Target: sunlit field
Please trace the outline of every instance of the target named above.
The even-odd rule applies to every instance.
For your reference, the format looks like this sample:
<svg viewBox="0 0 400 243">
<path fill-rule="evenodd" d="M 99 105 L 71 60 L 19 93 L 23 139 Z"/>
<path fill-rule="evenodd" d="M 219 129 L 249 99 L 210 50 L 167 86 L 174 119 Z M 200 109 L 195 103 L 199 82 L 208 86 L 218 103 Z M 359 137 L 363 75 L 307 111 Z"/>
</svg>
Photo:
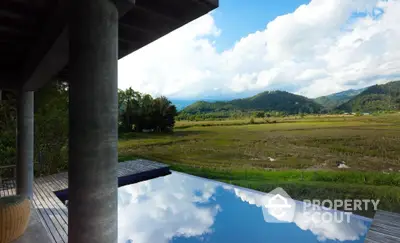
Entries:
<svg viewBox="0 0 400 243">
<path fill-rule="evenodd" d="M 400 211 L 396 207 L 400 202 L 400 114 L 376 116 L 318 116 L 258 119 L 214 121 L 177 121 L 175 132 L 170 134 L 126 134 L 120 137 L 119 152 L 121 161 L 133 158 L 146 158 L 170 164 L 173 169 L 264 191 L 268 191 L 279 185 L 284 187 L 299 199 L 312 196 L 324 198 L 333 196 L 346 198 L 350 197 L 354 198 L 365 197 L 382 198 L 381 206 L 394 211 Z"/>
</svg>

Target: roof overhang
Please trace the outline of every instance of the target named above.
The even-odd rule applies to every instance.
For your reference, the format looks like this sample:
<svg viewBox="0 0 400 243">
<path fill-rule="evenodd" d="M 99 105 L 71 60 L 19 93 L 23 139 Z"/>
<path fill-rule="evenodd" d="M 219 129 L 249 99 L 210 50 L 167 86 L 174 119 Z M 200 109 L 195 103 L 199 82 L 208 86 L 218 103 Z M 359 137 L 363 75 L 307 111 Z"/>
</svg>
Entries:
<svg viewBox="0 0 400 243">
<path fill-rule="evenodd" d="M 6 0 L 0 4 L 0 89 L 13 89 L 36 90 L 50 80 L 59 76 L 64 76 L 68 74 L 67 65 L 68 65 L 69 39 L 67 25 L 67 8 L 68 0 Z M 116 5 L 119 12 L 119 59 L 141 48 L 176 29 L 218 7 L 218 0 L 116 0 Z"/>
</svg>

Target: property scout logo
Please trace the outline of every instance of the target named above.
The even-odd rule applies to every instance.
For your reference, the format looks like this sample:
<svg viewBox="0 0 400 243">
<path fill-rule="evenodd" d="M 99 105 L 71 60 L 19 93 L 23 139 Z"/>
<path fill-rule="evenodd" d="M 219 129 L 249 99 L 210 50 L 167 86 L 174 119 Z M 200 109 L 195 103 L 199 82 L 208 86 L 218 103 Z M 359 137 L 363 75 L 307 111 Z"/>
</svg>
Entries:
<svg viewBox="0 0 400 243">
<path fill-rule="evenodd" d="M 297 213 L 300 213 L 308 218 L 317 224 L 320 223 L 332 223 L 330 222 L 340 223 L 345 222 L 350 223 L 350 220 L 352 213 L 347 211 L 355 211 L 368 210 L 371 206 L 376 211 L 380 200 L 362 199 L 363 200 L 357 199 L 352 200 L 348 199 L 344 200 L 313 200 L 295 201 L 281 188 L 276 188 L 276 189 L 267 194 L 263 200 L 264 204 L 262 208 L 263 212 L 264 220 L 271 223 L 282 223 L 293 222 L 294 219 Z M 346 210 L 346 212 L 340 211 L 338 210 Z"/>
</svg>

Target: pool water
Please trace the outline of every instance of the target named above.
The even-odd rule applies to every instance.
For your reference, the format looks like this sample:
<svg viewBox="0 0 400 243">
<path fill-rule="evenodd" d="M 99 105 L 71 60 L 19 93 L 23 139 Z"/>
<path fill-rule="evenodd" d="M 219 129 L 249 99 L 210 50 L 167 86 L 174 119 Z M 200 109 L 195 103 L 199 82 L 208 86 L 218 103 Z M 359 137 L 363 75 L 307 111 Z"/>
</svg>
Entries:
<svg viewBox="0 0 400 243">
<path fill-rule="evenodd" d="M 264 203 L 267 194 L 177 172 L 174 172 L 170 175 L 119 188 L 118 210 L 119 214 L 119 243 L 194 243 L 199 242 L 226 243 L 262 243 L 271 242 L 275 243 L 350 242 L 364 242 L 365 236 L 371 223 L 369 219 L 352 214 L 350 221 L 321 222 L 315 223 L 300 207 L 296 207 L 293 217 L 282 221 L 270 214 Z"/>
</svg>

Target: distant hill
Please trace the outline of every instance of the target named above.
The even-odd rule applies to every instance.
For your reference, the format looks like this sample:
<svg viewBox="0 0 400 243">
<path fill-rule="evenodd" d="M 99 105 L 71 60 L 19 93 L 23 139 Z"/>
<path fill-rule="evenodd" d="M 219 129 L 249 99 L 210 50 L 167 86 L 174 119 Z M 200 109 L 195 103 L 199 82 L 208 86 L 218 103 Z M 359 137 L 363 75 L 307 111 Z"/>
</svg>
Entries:
<svg viewBox="0 0 400 243">
<path fill-rule="evenodd" d="M 352 98 L 359 94 L 365 90 L 365 88 L 363 89 L 357 89 L 359 90 L 352 89 L 337 93 L 332 94 L 330 95 L 318 97 L 319 98 L 314 99 L 315 102 L 323 106 L 329 110 L 331 110 L 337 107 L 342 104 L 346 103 L 347 102 Z"/>
<path fill-rule="evenodd" d="M 196 100 L 179 100 L 171 99 L 171 101 L 176 107 L 178 111 L 179 111 L 192 104 L 196 102 Z"/>
<path fill-rule="evenodd" d="M 350 112 L 372 112 L 386 110 L 400 110 L 400 81 L 395 81 L 381 85 L 377 85 L 371 86 L 366 89 L 362 92 L 336 108 L 339 110 Z"/>
<path fill-rule="evenodd" d="M 198 113 L 204 113 L 226 111 L 235 111 L 239 110 L 244 111 L 260 110 L 267 111 L 276 111 L 285 112 L 289 114 L 306 113 L 318 113 L 323 109 L 322 105 L 317 103 L 312 100 L 302 96 L 283 91 L 266 91 L 251 97 L 242 99 L 237 99 L 230 101 L 223 101 L 213 102 L 199 101 L 183 109 L 184 112 L 193 114 Z"/>
<path fill-rule="evenodd" d="M 178 111 L 180 111 L 184 109 L 186 107 L 198 101 L 199 101 L 199 99 L 195 100 L 187 100 L 181 99 L 183 100 L 175 99 L 171 99 L 171 101 L 176 107 Z M 218 101 L 215 99 L 205 99 L 209 102 L 213 102 Z"/>
</svg>

